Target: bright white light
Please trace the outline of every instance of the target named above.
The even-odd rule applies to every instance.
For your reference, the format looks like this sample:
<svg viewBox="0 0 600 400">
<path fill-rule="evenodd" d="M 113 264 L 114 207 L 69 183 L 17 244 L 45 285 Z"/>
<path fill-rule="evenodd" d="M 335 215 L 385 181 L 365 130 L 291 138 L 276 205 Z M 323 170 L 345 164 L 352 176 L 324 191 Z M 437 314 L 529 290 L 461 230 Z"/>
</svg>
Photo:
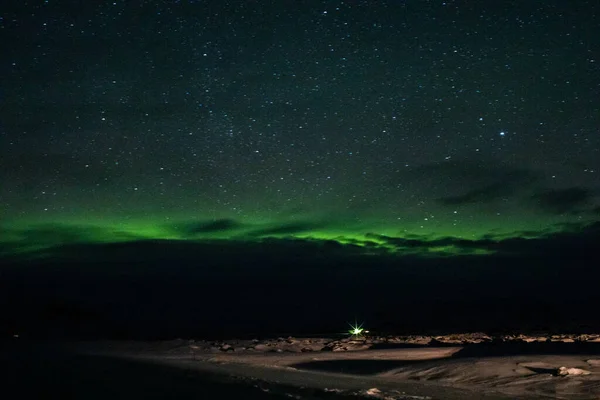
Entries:
<svg viewBox="0 0 600 400">
<path fill-rule="evenodd" d="M 359 325 L 355 320 L 355 324 L 353 325 L 349 323 L 350 328 L 352 328 L 347 332 L 351 335 L 356 337 L 362 335 L 365 331 L 361 324 Z"/>
</svg>

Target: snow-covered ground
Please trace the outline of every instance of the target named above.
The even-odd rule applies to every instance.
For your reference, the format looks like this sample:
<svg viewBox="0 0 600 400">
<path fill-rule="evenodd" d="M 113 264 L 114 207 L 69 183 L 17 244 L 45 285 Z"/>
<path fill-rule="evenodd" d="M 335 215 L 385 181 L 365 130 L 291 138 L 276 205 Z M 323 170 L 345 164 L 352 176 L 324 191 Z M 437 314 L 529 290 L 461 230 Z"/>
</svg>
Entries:
<svg viewBox="0 0 600 400">
<path fill-rule="evenodd" d="M 509 336 L 493 338 L 483 334 L 429 337 L 422 336 L 332 340 L 324 338 L 281 338 L 273 340 L 239 340 L 212 342 L 183 340 L 160 342 L 110 342 L 78 343 L 78 351 L 89 355 L 115 357 L 151 364 L 173 367 L 253 387 L 264 393 L 299 399 L 344 398 L 462 400 L 467 399 L 562 399 L 579 400 L 600 399 L 600 346 L 595 335 Z"/>
</svg>

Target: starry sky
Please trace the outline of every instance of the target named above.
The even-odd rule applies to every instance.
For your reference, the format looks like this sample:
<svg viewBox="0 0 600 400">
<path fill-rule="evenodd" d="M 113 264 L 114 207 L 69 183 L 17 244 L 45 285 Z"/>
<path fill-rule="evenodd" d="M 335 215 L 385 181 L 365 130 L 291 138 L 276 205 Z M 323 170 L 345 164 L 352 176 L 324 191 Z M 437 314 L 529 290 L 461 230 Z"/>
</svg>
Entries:
<svg viewBox="0 0 600 400">
<path fill-rule="evenodd" d="M 489 254 L 523 240 L 571 241 L 579 232 L 600 231 L 600 3 L 594 0 L 501 1 L 419 0 L 371 1 L 114 1 L 75 2 L 48 0 L 11 2 L 0 14 L 0 253 L 28 252 L 59 245 L 146 240 L 267 242 L 275 239 L 334 242 L 371 252 Z"/>
</svg>

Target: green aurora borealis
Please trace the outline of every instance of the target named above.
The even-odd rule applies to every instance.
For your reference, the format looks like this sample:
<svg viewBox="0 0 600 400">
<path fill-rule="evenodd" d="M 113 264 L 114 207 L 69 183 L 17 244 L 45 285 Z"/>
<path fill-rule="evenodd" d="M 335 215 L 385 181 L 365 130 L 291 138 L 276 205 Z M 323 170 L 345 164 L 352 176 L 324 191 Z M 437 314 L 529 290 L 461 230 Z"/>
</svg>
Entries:
<svg viewBox="0 0 600 400">
<path fill-rule="evenodd" d="M 472 2 L 412 1 L 308 1 L 293 6 L 278 1 L 266 6 L 224 1 L 100 2 L 68 7 L 60 2 L 20 2 L 5 9 L 0 16 L 0 75 L 2 79 L 0 134 L 0 255 L 52 256 L 47 250 L 72 245 L 164 240 L 205 243 L 335 242 L 360 254 L 433 255 L 489 255 L 504 251 L 506 243 L 555 239 L 584 232 L 600 220 L 600 78 L 598 5 L 595 1 L 565 2 Z"/>
<path fill-rule="evenodd" d="M 500 230 L 496 224 L 493 229 L 476 231 L 444 229 L 427 232 L 420 226 L 411 231 L 407 229 L 399 231 L 397 227 L 382 225 L 369 227 L 365 225 L 355 226 L 332 222 L 299 222 L 271 221 L 242 222 L 230 219 L 160 223 L 145 221 L 125 223 L 114 221 L 88 219 L 79 223 L 48 223 L 33 225 L 8 225 L 0 232 L 0 255 L 19 255 L 44 256 L 46 250 L 73 245 L 86 245 L 151 241 L 179 241 L 208 244 L 249 242 L 258 243 L 285 241 L 336 243 L 342 247 L 351 246 L 361 254 L 384 254 L 428 256 L 485 255 L 497 253 L 496 245 L 500 250 L 504 241 L 518 240 L 533 241 L 564 233 L 571 234 L 586 228 L 585 224 L 569 224 L 557 225 L 555 229 L 545 229 L 514 232 Z"/>
</svg>

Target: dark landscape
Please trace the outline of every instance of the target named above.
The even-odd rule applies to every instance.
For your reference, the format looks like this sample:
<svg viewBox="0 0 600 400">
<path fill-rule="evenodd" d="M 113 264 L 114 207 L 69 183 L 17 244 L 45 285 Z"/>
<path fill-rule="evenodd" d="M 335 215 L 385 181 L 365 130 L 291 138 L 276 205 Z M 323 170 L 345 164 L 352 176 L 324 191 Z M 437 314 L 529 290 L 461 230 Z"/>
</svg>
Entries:
<svg viewBox="0 0 600 400">
<path fill-rule="evenodd" d="M 316 334 L 328 335 L 346 331 L 347 323 L 359 319 L 376 332 L 395 334 L 442 334 L 460 332 L 520 333 L 545 332 L 599 333 L 600 327 L 597 311 L 600 300 L 597 244 L 600 240 L 600 226 L 596 224 L 579 233 L 494 243 L 499 256 L 404 257 L 393 254 L 365 254 L 355 246 L 299 240 L 272 240 L 255 244 L 224 242 L 195 243 L 172 241 L 150 241 L 102 245 L 98 244 L 59 247 L 43 253 L 46 259 L 8 260 L 2 266 L 0 284 L 2 307 L 0 328 L 5 336 L 17 334 L 25 338 L 155 339 L 190 338 L 222 338 Z M 519 247 L 518 255 L 510 254 Z"/>
<path fill-rule="evenodd" d="M 347 0 L 265 1 L 205 0 L 91 1 L 23 0 L 0 6 L 0 360 L 2 393 L 15 393 L 22 398 L 382 399 L 386 400 L 541 399 L 587 400 L 600 398 L 600 40 L 600 4 L 597 0 L 493 1 L 439 0 Z"/>
</svg>

